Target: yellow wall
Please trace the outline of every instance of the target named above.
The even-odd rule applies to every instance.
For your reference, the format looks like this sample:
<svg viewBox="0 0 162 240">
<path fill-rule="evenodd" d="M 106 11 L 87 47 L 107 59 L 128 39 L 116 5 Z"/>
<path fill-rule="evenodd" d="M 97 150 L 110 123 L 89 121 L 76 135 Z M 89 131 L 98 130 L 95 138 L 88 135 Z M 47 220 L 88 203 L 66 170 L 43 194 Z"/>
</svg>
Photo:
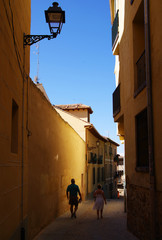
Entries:
<svg viewBox="0 0 162 240">
<path fill-rule="evenodd" d="M 162 80 L 161 82 L 162 76 L 162 55 L 161 42 L 162 36 L 161 19 L 160 15 L 162 10 L 162 2 L 160 1 L 159 0 L 156 4 L 154 1 L 150 1 L 150 19 L 151 41 L 151 51 L 152 73 L 152 82 L 153 93 L 152 91 L 153 97 L 153 105 L 154 127 L 154 142 L 155 150 L 154 148 L 155 158 L 156 175 L 157 189 L 158 191 L 162 191 L 162 173 L 161 175 L 162 163 L 161 159 L 162 151 L 162 147 L 161 149 L 162 142 L 161 138 L 162 134 L 162 129 L 161 125 L 162 119 L 162 102 L 161 98 L 162 94 Z"/>
<path fill-rule="evenodd" d="M 25 166 L 24 166 L 23 191 L 23 210 L 21 206 L 22 200 L 22 159 L 22 100 L 23 78 L 23 32 L 30 33 L 30 1 L 26 0 L 22 1 L 14 0 L 16 1 L 0 0 L 0 22 L 1 20 L 0 29 L 0 106 L 0 114 L 1 118 L 0 123 L 0 194 L 0 239 L 6 240 L 7 239 L 18 239 L 20 232 L 20 225 L 21 221 L 26 219 L 27 211 L 27 201 L 26 203 L 27 195 L 27 170 L 27 158 L 26 137 L 27 139 L 26 131 L 24 131 L 24 138 L 23 159 Z M 17 152 L 12 154 L 11 150 L 12 102 L 13 98 L 18 106 L 18 137 Z M 25 53 L 25 66 L 26 74 L 29 74 L 29 47 Z"/>
<path fill-rule="evenodd" d="M 139 57 L 139 53 L 135 60 L 134 59 L 137 52 L 135 46 L 137 45 L 133 41 L 133 35 L 132 22 L 140 5 L 141 1 L 134 1 L 132 7 L 129 2 L 126 2 L 125 7 L 124 33 L 121 39 L 120 44 L 120 69 L 121 97 L 121 112 L 115 118 L 116 122 L 124 112 L 124 126 L 126 126 L 124 130 L 125 138 L 126 167 L 126 171 L 129 171 L 129 174 L 131 174 L 133 182 L 140 185 L 149 187 L 149 176 L 145 175 L 145 179 L 139 172 L 136 176 L 135 173 L 136 160 L 135 127 L 135 115 L 142 111 L 147 105 L 147 101 L 146 88 L 135 98 L 133 97 L 134 93 L 134 62 Z M 162 76 L 162 71 L 160 66 L 161 62 L 161 46 L 160 41 L 162 34 L 160 17 L 155 17 L 160 15 L 160 10 L 162 7 L 160 0 L 157 4 L 150 0 L 150 12 L 151 50 L 152 74 L 153 103 L 154 135 L 155 153 L 156 171 L 157 189 L 162 191 L 162 183 L 161 170 L 162 164 L 160 159 L 161 153 L 160 149 L 161 141 L 161 128 L 159 128 L 162 116 L 162 107 L 161 94 L 162 84 L 160 80 Z M 141 46 L 140 53 L 143 47 Z M 135 49 L 133 49 L 133 42 L 134 46 Z"/>
<path fill-rule="evenodd" d="M 29 104 L 29 128 L 32 134 L 29 138 L 29 228 L 30 230 L 29 235 L 33 237 L 39 230 L 61 213 L 69 209 L 68 202 L 65 195 L 67 186 L 72 182 L 69 181 L 74 177 L 82 192 L 83 198 L 85 195 L 85 191 L 84 191 L 86 183 L 85 170 L 86 163 L 85 154 L 85 142 L 80 137 L 59 115 L 36 86 L 30 81 Z M 81 187 L 81 174 L 83 174 L 83 184 Z"/>
</svg>

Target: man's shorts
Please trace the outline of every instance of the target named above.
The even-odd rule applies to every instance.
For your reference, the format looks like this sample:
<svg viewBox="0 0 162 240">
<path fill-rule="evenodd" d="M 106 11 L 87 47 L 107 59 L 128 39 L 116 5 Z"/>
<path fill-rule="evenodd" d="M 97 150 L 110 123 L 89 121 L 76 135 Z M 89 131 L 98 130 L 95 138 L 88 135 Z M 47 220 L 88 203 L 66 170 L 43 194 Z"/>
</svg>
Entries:
<svg viewBox="0 0 162 240">
<path fill-rule="evenodd" d="M 71 196 L 69 202 L 70 205 L 75 205 L 76 208 L 78 205 L 78 197 Z"/>
</svg>

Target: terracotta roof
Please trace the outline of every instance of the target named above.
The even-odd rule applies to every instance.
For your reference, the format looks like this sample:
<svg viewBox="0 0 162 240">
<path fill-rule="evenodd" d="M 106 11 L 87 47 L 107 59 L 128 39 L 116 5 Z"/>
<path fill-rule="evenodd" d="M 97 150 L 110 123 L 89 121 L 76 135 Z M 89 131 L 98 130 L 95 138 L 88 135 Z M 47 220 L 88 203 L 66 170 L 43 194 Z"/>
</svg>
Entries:
<svg viewBox="0 0 162 240">
<path fill-rule="evenodd" d="M 90 114 L 93 113 L 93 112 L 90 106 L 89 106 L 82 104 L 68 104 L 66 105 L 55 105 L 55 107 L 57 107 L 63 110 L 78 110 L 76 109 L 80 110 L 78 109 L 84 109 L 82 110 L 87 109 Z"/>
<path fill-rule="evenodd" d="M 107 137 L 103 137 L 106 139 L 107 139 L 107 141 L 112 143 L 113 144 L 117 146 L 121 146 L 120 145 L 111 139 Z"/>
<path fill-rule="evenodd" d="M 93 125 L 94 124 L 89 124 L 91 125 L 86 125 L 85 128 L 89 129 L 90 132 L 97 138 L 105 142 L 107 142 L 107 139 L 101 135 L 99 133 Z"/>
</svg>

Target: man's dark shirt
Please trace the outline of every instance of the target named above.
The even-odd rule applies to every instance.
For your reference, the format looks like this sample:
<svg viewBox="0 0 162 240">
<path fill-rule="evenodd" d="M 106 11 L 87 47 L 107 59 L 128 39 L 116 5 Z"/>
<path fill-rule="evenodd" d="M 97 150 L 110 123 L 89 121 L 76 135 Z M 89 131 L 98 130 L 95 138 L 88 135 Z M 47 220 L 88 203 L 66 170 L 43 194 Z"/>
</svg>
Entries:
<svg viewBox="0 0 162 240">
<path fill-rule="evenodd" d="M 74 184 L 72 184 L 67 187 L 67 192 L 71 193 L 70 194 L 70 197 L 77 197 L 77 194 L 81 192 L 80 191 L 78 185 Z"/>
</svg>

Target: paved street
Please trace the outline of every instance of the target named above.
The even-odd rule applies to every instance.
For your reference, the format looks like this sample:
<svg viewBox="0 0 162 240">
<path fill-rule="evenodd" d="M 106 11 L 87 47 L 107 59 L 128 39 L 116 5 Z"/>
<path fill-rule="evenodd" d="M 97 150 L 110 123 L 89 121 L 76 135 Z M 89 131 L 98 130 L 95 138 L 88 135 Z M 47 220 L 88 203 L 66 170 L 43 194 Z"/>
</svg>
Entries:
<svg viewBox="0 0 162 240">
<path fill-rule="evenodd" d="M 105 206 L 103 214 L 104 218 L 97 220 L 96 213 L 97 212 L 92 209 L 94 201 L 90 200 L 83 202 L 79 205 L 79 209 L 77 213 L 77 219 L 70 219 L 70 212 L 68 212 L 63 215 L 55 220 L 40 233 L 34 240 L 55 240 L 53 239 L 60 240 L 137 240 L 137 238 L 133 236 L 130 232 L 126 230 L 126 215 L 123 210 L 123 199 L 115 199 L 113 200 L 109 200 Z"/>
</svg>

